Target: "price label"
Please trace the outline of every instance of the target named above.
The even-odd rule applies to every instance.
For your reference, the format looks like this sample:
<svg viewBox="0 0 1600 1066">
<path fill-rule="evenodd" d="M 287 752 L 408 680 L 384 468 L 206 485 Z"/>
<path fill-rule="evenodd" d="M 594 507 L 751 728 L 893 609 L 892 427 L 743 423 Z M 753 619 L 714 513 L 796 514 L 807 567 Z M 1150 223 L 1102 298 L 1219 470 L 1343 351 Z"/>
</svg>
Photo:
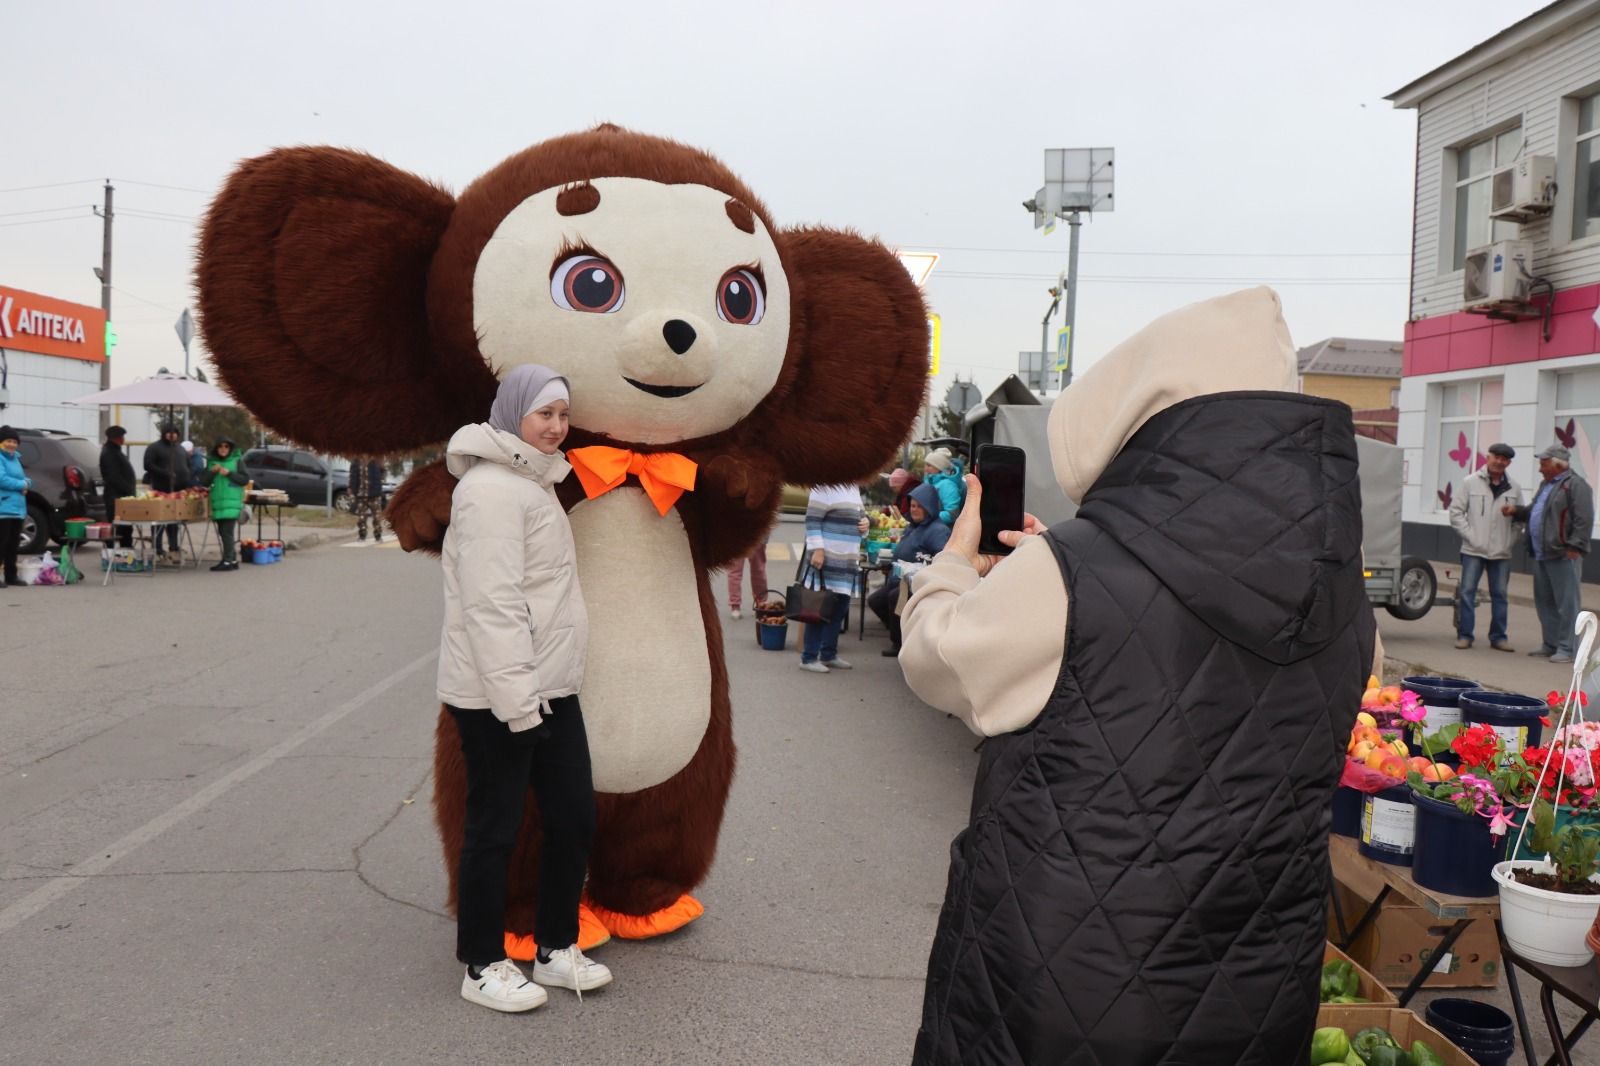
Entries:
<svg viewBox="0 0 1600 1066">
<path fill-rule="evenodd" d="M 1528 726 L 1508 726 L 1494 725 L 1490 727 L 1503 741 L 1506 756 L 1520 753 L 1526 745 L 1528 733 Z"/>
<path fill-rule="evenodd" d="M 1450 707 L 1431 705 L 1424 705 L 1426 716 L 1424 725 L 1429 734 L 1435 733 L 1448 726 L 1461 724 L 1462 719 L 1462 713 L 1459 707 Z"/>
<path fill-rule="evenodd" d="M 1413 851 L 1415 817 L 1414 808 L 1410 803 L 1401 803 L 1383 799 L 1376 796 L 1367 796 L 1363 808 L 1362 841 L 1370 845 L 1407 854 Z"/>
</svg>

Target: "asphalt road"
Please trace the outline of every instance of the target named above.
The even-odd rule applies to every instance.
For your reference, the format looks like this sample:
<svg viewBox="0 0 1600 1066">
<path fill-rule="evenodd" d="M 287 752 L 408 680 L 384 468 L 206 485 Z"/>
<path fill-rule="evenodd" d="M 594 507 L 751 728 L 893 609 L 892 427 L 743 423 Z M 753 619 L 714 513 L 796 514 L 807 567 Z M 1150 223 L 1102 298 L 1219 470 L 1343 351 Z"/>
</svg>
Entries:
<svg viewBox="0 0 1600 1066">
<path fill-rule="evenodd" d="M 459 999 L 453 923 L 443 911 L 445 877 L 430 812 L 434 659 L 441 605 L 437 563 L 392 549 L 332 545 L 231 574 L 188 571 L 54 589 L 0 590 L 0 1063 L 422 1063 L 569 1059 L 604 1063 L 893 1063 L 909 1059 L 950 839 L 964 822 L 975 757 L 971 735 L 909 694 L 876 629 L 843 647 L 858 669 L 819 677 L 797 670 L 798 654 L 760 651 L 748 618 L 725 631 L 740 762 L 714 872 L 699 893 L 708 913 L 681 933 L 651 942 L 613 942 L 594 953 L 617 973 L 615 985 L 580 1002 L 564 992 L 531 1016 L 498 1016 Z M 787 546 L 774 543 L 773 580 L 782 581 Z M 788 522 L 774 541 L 800 539 Z"/>
</svg>

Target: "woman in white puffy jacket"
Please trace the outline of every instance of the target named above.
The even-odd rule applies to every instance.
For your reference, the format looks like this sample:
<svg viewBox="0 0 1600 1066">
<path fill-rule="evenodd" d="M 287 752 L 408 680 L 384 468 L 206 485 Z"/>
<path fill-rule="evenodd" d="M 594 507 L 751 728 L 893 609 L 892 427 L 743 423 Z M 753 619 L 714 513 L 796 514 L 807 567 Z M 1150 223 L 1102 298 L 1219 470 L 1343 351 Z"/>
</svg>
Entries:
<svg viewBox="0 0 1600 1066">
<path fill-rule="evenodd" d="M 547 367 L 527 365 L 514 368 L 500 384 L 489 421 L 458 429 L 447 446 L 447 467 L 457 478 L 442 554 L 446 606 L 436 691 L 457 725 L 468 776 L 467 810 L 458 873 L 458 957 L 467 967 L 460 994 L 471 1002 L 505 1012 L 528 1011 L 546 1002 L 545 984 L 584 992 L 611 982 L 609 969 L 587 958 L 577 946 L 578 910 L 596 820 L 588 744 L 578 697 L 586 655 L 587 621 L 568 519 L 553 489 L 571 470 L 559 449 L 568 432 L 569 393 L 566 380 Z M 536 795 L 543 830 L 535 936 L 539 948 L 530 982 L 504 949 L 504 921 L 508 870 L 530 786 Z"/>
</svg>

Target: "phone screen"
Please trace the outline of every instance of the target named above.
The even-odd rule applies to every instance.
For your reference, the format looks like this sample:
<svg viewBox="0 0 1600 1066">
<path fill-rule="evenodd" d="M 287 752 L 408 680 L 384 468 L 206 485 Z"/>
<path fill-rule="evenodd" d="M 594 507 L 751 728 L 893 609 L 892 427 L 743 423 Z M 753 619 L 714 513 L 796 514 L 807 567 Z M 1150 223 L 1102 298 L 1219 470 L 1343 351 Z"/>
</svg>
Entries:
<svg viewBox="0 0 1600 1066">
<path fill-rule="evenodd" d="M 976 472 L 982 487 L 980 508 L 981 528 L 979 551 L 984 554 L 1008 555 L 1013 549 L 1001 543 L 997 535 L 1003 530 L 1022 530 L 1024 518 L 1025 452 L 1015 447 L 989 444 L 978 449 Z"/>
</svg>

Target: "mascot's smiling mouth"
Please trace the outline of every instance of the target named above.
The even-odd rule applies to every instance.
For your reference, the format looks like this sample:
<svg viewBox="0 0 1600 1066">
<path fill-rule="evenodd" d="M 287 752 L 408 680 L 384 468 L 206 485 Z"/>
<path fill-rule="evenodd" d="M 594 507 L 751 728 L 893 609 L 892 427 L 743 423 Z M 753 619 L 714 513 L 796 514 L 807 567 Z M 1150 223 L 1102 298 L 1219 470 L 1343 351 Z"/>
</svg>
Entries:
<svg viewBox="0 0 1600 1066">
<path fill-rule="evenodd" d="M 624 380 L 632 386 L 653 395 L 665 398 L 675 398 L 687 395 L 697 390 L 703 383 L 688 386 L 658 385 L 641 382 L 624 376 Z"/>
</svg>

